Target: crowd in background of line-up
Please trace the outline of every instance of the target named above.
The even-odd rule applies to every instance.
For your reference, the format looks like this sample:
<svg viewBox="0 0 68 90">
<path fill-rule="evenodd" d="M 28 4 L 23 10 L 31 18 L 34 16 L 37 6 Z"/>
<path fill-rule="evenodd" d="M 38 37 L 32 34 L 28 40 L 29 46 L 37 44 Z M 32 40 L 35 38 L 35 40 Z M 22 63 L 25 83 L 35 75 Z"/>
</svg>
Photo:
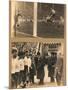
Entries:
<svg viewBox="0 0 68 90">
<path fill-rule="evenodd" d="M 48 51 L 48 46 L 46 49 L 44 44 L 43 43 L 44 49 L 40 47 L 43 45 L 39 43 L 38 44 L 24 43 L 22 43 L 18 45 L 18 42 L 17 44 L 13 44 L 11 50 L 11 88 L 21 88 L 19 87 L 23 88 L 27 87 L 29 85 L 35 84 L 35 83 L 40 85 L 43 84 L 44 84 L 44 78 L 46 75 L 46 71 L 44 69 L 45 66 L 47 66 L 48 73 L 48 77 L 50 77 L 50 82 L 55 82 L 55 78 L 58 86 L 59 85 L 60 85 L 62 80 L 63 70 L 63 56 L 62 58 L 61 53 L 57 54 L 58 53 L 53 51 L 51 52 Z M 35 82 L 38 80 L 38 83 Z"/>
</svg>

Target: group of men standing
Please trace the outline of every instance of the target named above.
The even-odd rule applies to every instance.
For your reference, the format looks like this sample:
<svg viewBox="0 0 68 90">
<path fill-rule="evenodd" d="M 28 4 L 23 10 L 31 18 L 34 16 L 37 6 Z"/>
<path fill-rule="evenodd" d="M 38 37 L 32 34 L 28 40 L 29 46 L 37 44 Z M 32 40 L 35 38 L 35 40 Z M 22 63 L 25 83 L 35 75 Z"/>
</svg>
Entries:
<svg viewBox="0 0 68 90">
<path fill-rule="evenodd" d="M 28 83 L 31 82 L 29 83 L 34 83 L 34 75 L 36 75 L 35 70 L 34 62 L 31 60 L 31 56 L 29 55 L 29 51 L 27 51 L 23 52 L 22 49 L 22 47 L 19 51 L 15 48 L 13 48 L 12 51 L 12 55 L 11 68 L 11 87 L 15 88 L 19 88 L 20 87 L 25 88 Z"/>
<path fill-rule="evenodd" d="M 30 82 L 30 84 L 34 84 L 35 83 L 34 78 L 34 76 L 38 77 L 36 78 L 39 79 L 39 85 L 42 84 L 44 84 L 44 78 L 46 74 L 45 70 L 44 69 L 44 68 L 47 64 L 48 73 L 48 77 L 50 77 L 50 82 L 55 82 L 55 77 L 56 79 L 56 81 L 58 85 L 60 85 L 62 76 L 63 68 L 63 57 L 62 59 L 61 54 L 57 55 L 57 53 L 53 52 L 51 52 L 51 56 L 48 55 L 48 53 L 46 53 L 41 56 L 39 50 L 36 55 L 31 55 L 29 51 L 28 50 L 24 51 L 21 51 L 24 49 L 20 48 L 19 51 L 17 48 L 13 48 L 12 50 L 12 54 L 11 67 L 11 87 L 14 88 L 18 88 L 20 87 L 25 88 Z"/>
</svg>

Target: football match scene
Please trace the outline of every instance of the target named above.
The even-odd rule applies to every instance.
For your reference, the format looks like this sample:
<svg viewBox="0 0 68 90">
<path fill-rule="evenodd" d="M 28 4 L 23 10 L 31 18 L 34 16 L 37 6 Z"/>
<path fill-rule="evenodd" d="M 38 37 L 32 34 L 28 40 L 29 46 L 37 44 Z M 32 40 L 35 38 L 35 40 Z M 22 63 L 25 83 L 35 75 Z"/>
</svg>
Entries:
<svg viewBox="0 0 68 90">
<path fill-rule="evenodd" d="M 16 37 L 32 37 L 30 38 L 34 37 L 49 38 L 64 38 L 64 34 L 65 30 L 64 32 L 65 28 L 64 30 L 65 26 L 65 5 L 63 4 L 46 3 L 34 2 L 33 2 L 17 1 L 16 2 L 12 2 L 11 5 L 11 13 L 12 11 L 11 16 L 11 36 L 14 35 Z"/>
</svg>

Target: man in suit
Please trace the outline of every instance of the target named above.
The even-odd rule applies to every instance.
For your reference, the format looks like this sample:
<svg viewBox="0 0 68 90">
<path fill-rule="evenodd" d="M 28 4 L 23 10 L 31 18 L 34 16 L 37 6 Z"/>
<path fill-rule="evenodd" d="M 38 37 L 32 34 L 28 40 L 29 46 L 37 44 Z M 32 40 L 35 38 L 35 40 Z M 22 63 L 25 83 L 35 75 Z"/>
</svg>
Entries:
<svg viewBox="0 0 68 90">
<path fill-rule="evenodd" d="M 30 69 L 30 81 L 33 85 L 34 83 L 34 77 L 36 74 L 36 69 L 34 61 L 32 60 L 31 66 Z"/>
<path fill-rule="evenodd" d="M 38 62 L 40 57 L 40 52 L 38 51 L 36 56 L 34 58 L 35 66 L 37 71 Z"/>
<path fill-rule="evenodd" d="M 57 56 L 57 59 L 55 71 L 55 75 L 58 86 L 59 85 L 61 84 L 62 75 L 63 71 L 63 58 L 60 52 Z"/>
<path fill-rule="evenodd" d="M 48 63 L 48 73 L 49 71 L 48 75 L 51 79 L 51 83 L 52 82 L 56 81 L 54 79 L 55 67 L 55 66 L 57 59 L 57 53 L 53 52 L 52 51 L 50 59 Z"/>
</svg>

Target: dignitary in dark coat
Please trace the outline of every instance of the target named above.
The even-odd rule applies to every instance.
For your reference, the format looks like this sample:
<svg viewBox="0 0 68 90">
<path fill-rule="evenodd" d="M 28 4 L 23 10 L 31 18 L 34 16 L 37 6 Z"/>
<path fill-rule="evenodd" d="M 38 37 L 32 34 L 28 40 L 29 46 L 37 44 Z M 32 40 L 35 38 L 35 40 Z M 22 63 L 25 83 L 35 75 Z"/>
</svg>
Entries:
<svg viewBox="0 0 68 90">
<path fill-rule="evenodd" d="M 57 59 L 57 55 L 54 51 L 53 53 L 52 51 L 51 56 L 49 59 L 48 64 L 48 75 L 51 79 L 51 82 L 54 82 L 54 76 L 55 70 L 55 66 Z"/>
<path fill-rule="evenodd" d="M 61 84 L 61 81 L 63 73 L 63 58 L 60 52 L 57 57 L 57 59 L 55 71 L 55 75 L 58 86 L 59 85 Z"/>
<path fill-rule="evenodd" d="M 36 70 L 34 61 L 33 60 L 30 68 L 30 83 L 33 83 L 34 85 L 34 77 L 36 74 Z"/>
<path fill-rule="evenodd" d="M 49 58 L 48 53 L 48 46 L 44 44 L 42 48 L 42 54 L 39 59 L 38 61 L 37 72 L 37 78 L 40 79 L 39 85 L 40 84 L 44 84 L 44 77 L 45 75 L 44 66 L 47 65 L 48 61 L 48 56 Z"/>
<path fill-rule="evenodd" d="M 46 63 L 45 62 L 45 58 L 44 57 L 40 57 L 38 62 L 37 73 L 37 78 L 40 79 L 39 85 L 40 84 L 44 84 L 43 80 L 44 81 L 45 72 L 44 71 L 44 67 Z"/>
<path fill-rule="evenodd" d="M 34 58 L 35 66 L 37 71 L 38 62 L 40 57 L 40 52 L 38 51 L 36 56 Z"/>
</svg>

